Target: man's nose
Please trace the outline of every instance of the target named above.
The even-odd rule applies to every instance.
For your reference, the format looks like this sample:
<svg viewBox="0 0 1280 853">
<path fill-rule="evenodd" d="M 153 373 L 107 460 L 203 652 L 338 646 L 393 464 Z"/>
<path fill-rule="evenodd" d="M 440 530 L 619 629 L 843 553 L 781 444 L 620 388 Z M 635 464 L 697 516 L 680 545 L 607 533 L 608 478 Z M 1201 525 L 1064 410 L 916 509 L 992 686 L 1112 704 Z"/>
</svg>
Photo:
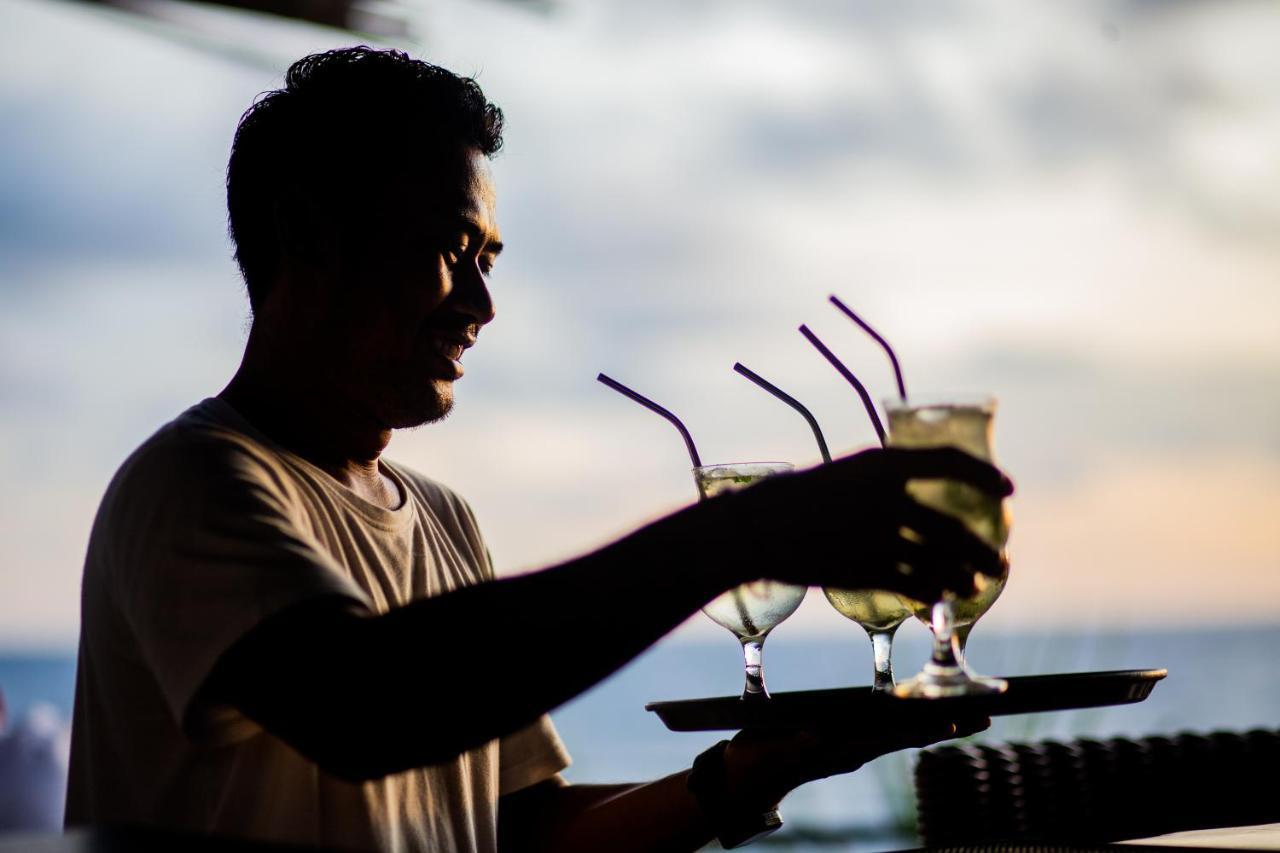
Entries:
<svg viewBox="0 0 1280 853">
<path fill-rule="evenodd" d="M 455 278 L 456 308 L 470 317 L 479 325 L 485 325 L 495 318 L 495 308 L 485 275 L 477 259 L 465 266 L 465 271 Z"/>
</svg>

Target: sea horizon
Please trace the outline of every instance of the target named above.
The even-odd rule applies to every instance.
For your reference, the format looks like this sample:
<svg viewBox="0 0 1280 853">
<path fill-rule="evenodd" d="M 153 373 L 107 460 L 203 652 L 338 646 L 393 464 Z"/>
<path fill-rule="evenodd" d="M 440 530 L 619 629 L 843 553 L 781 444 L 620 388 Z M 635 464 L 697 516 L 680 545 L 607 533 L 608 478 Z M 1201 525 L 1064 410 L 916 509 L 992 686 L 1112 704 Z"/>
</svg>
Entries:
<svg viewBox="0 0 1280 853">
<path fill-rule="evenodd" d="M 1170 673 L 1141 704 L 999 718 L 978 739 L 992 741 L 1034 741 L 1280 727 L 1280 679 L 1274 678 L 1274 650 L 1280 647 L 1280 626 L 1205 626 L 1167 630 L 1057 631 L 983 631 L 980 624 L 969 645 L 970 662 L 982 673 L 1003 675 L 1160 668 Z M 698 753 L 730 732 L 673 733 L 643 707 L 646 702 L 737 694 L 742 678 L 735 640 L 726 631 L 723 636 L 672 637 L 660 642 L 618 672 L 551 714 L 574 759 L 565 778 L 580 783 L 634 781 L 658 777 L 686 768 Z M 860 851 L 909 847 L 914 808 L 911 777 L 914 750 L 878 759 L 855 773 L 806 785 L 786 799 L 783 810 L 789 828 L 775 843 L 796 851 L 832 850 L 856 841 Z M 779 634 L 765 644 L 766 677 L 772 692 L 866 685 L 871 677 L 870 643 L 852 623 L 844 634 L 820 638 Z M 69 724 L 74 691 L 74 651 L 13 652 L 0 650 L 0 683 L 14 720 L 38 703 L 48 703 Z M 913 674 L 925 660 L 929 640 L 921 625 L 903 628 L 895 653 L 895 668 L 899 679 Z"/>
</svg>

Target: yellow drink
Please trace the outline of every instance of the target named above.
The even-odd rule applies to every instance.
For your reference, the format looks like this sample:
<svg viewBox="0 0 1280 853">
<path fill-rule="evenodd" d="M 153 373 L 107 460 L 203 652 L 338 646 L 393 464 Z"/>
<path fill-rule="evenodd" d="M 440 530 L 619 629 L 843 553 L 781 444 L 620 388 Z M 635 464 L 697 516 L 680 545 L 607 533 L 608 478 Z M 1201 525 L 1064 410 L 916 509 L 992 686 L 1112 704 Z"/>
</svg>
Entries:
<svg viewBox="0 0 1280 853">
<path fill-rule="evenodd" d="M 761 639 L 798 608 L 807 591 L 806 587 L 762 579 L 743 584 L 718 596 L 702 609 L 712 620 L 734 633 L 740 640 Z M 769 475 L 791 470 L 791 466 L 784 463 L 742 463 L 709 466 L 693 469 L 700 496 L 705 499 L 748 486 Z"/>
<path fill-rule="evenodd" d="M 950 404 L 889 408 L 888 445 L 913 448 L 954 446 L 980 459 L 992 462 L 992 426 L 994 403 L 970 404 Z M 923 479 L 910 481 L 907 485 L 908 494 L 922 504 L 960 519 L 978 536 L 998 549 L 1003 549 L 1008 539 L 1010 518 L 1006 501 L 989 495 L 967 484 L 948 480 Z M 976 579 L 979 590 L 976 596 L 954 601 L 955 628 L 971 626 L 989 609 L 1004 589 L 1007 580 L 980 576 Z M 918 618 L 927 623 L 931 622 L 929 604 L 915 602 L 913 608 Z"/>
<path fill-rule="evenodd" d="M 977 594 L 963 599 L 948 595 L 938 605 L 918 603 L 914 608 L 918 618 L 930 625 L 934 635 L 934 650 L 919 676 L 894 688 L 898 696 L 924 698 L 1000 693 L 1008 687 L 1004 680 L 970 675 L 964 662 L 964 647 L 973 625 L 990 608 L 1006 586 L 1006 580 L 976 576 Z M 995 401 L 988 399 L 979 402 L 963 403 L 953 401 L 910 406 L 893 403 L 886 406 L 889 418 L 888 446 L 916 448 L 956 447 L 983 461 L 993 462 L 992 429 Z M 961 482 L 943 479 L 922 479 L 907 481 L 906 492 L 923 505 L 955 517 L 964 523 L 974 534 L 1002 552 L 1007 542 L 1010 522 L 1007 502 Z"/>
<path fill-rule="evenodd" d="M 901 624 L 913 611 L 916 603 L 895 593 L 881 590 L 852 590 L 833 588 L 823 588 L 824 596 L 838 612 L 860 625 L 869 632 L 891 630 Z"/>
</svg>

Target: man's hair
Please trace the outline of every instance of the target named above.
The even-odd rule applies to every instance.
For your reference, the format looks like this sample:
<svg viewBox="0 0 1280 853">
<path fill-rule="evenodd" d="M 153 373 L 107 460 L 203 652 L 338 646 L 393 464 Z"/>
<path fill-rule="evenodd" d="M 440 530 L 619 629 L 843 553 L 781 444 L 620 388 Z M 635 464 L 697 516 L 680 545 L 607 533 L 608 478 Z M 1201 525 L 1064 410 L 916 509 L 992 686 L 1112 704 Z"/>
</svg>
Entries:
<svg viewBox="0 0 1280 853">
<path fill-rule="evenodd" d="M 314 223 L 324 220 L 344 233 L 368 223 L 379 196 L 370 190 L 393 189 L 409 175 L 430 174 L 467 146 L 491 157 L 502 145 L 503 114 L 499 108 L 488 102 L 476 81 L 410 57 L 403 52 L 358 46 L 309 55 L 290 66 L 283 88 L 262 94 L 240 119 L 232 146 L 227 174 L 229 231 L 253 309 L 257 310 L 277 270 L 285 245 L 314 235 Z"/>
</svg>

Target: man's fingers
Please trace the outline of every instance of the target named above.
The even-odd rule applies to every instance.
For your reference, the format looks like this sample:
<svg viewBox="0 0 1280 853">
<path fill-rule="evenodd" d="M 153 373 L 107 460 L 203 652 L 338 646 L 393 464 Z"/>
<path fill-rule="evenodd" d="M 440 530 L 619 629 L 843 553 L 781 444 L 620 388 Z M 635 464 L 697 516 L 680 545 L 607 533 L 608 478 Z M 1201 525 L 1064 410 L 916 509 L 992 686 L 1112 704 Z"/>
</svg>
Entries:
<svg viewBox="0 0 1280 853">
<path fill-rule="evenodd" d="M 925 747 L 941 741 L 969 736 L 985 730 L 990 727 L 990 717 L 963 717 L 925 725 L 906 736 L 904 747 Z"/>
<path fill-rule="evenodd" d="M 851 772 L 877 757 L 905 749 L 927 747 L 939 742 L 975 734 L 989 727 L 991 718 L 984 716 L 964 716 L 947 720 L 921 721 L 886 727 L 874 735 L 863 731 L 851 736 L 846 728 L 813 730 L 806 739 L 806 750 L 810 756 L 810 778 L 816 778 Z"/>
<path fill-rule="evenodd" d="M 1014 489 L 1012 481 L 992 464 L 953 447 L 911 449 L 903 448 L 887 448 L 883 451 L 895 473 L 905 479 L 946 479 L 962 481 L 992 495 L 1003 498 L 1012 494 Z"/>
<path fill-rule="evenodd" d="M 902 582 L 895 591 L 924 602 L 939 601 L 943 590 L 950 591 L 963 598 L 974 596 L 977 591 L 972 571 L 944 552 L 925 544 L 904 537 L 898 540 L 894 556 Z"/>
<path fill-rule="evenodd" d="M 956 730 L 956 737 L 966 737 L 984 731 L 989 728 L 991 724 L 991 720 L 989 716 L 978 716 L 974 717 L 961 718 L 955 722 Z"/>
<path fill-rule="evenodd" d="M 929 735 L 932 739 L 918 745 L 923 746 L 950 739 L 967 737 L 985 730 L 990 727 L 991 721 L 989 717 L 983 716 L 979 717 L 962 717 L 949 720 L 935 726 Z"/>
<path fill-rule="evenodd" d="M 902 514 L 906 526 L 922 535 L 923 543 L 928 547 L 952 556 L 970 565 L 973 569 L 993 577 L 1004 577 L 1007 568 L 998 551 L 975 534 L 960 519 L 925 506 L 909 498 L 904 503 Z"/>
<path fill-rule="evenodd" d="M 985 729 L 990 723 L 972 719 L 918 722 L 892 732 L 876 741 L 869 743 L 865 742 L 854 745 L 846 752 L 836 751 L 840 758 L 849 761 L 859 759 L 864 762 L 878 756 L 906 749 L 927 747 L 940 742 L 970 735 Z"/>
</svg>

